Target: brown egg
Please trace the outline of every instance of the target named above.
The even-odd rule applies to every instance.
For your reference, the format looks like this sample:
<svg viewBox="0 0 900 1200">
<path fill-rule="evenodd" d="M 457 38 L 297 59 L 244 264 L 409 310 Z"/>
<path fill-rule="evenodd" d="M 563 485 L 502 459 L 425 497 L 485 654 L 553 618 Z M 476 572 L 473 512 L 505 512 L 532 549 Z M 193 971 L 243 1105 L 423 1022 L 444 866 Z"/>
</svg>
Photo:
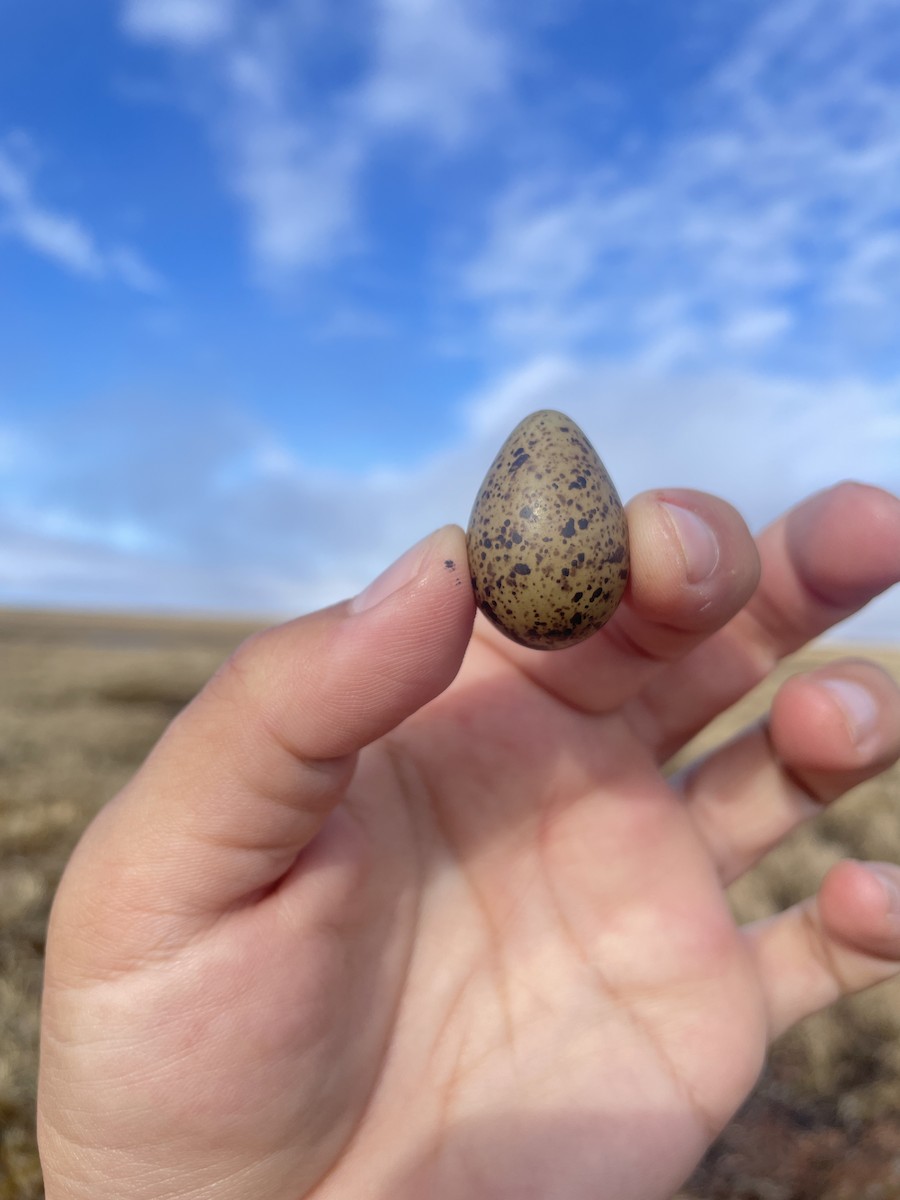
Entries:
<svg viewBox="0 0 900 1200">
<path fill-rule="evenodd" d="M 628 578 L 629 560 L 627 524 L 621 501 L 605 466 L 580 428 L 562 413 L 544 409 L 525 418 L 506 440 L 485 478 L 473 508 L 467 532 L 468 556 L 476 601 L 482 611 L 503 633 L 522 645 L 536 649 L 563 649 L 582 641 L 606 624 L 622 598 Z"/>
</svg>

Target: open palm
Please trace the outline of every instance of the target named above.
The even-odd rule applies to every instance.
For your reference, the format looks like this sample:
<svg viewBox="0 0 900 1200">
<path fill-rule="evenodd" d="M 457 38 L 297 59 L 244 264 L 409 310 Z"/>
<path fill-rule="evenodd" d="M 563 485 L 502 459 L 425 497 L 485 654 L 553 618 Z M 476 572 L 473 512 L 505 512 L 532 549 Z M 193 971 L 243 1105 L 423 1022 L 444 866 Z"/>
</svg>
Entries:
<svg viewBox="0 0 900 1200">
<path fill-rule="evenodd" d="M 813 498 L 764 534 L 757 552 L 740 518 L 722 502 L 693 492 L 649 493 L 629 506 L 635 565 L 627 602 L 607 628 L 581 647 L 549 656 L 519 649 L 480 623 L 470 641 L 472 594 L 456 567 L 464 550 L 458 529 L 437 533 L 363 599 L 268 632 L 246 644 L 170 729 L 132 784 L 98 818 L 77 850 L 56 900 L 48 956 L 39 1116 L 48 1200 L 110 1197 L 359 1198 L 666 1198 L 676 1189 L 753 1084 L 770 1039 L 807 1012 L 897 971 L 900 924 L 888 902 L 891 871 L 842 863 L 809 902 L 760 927 L 736 928 L 723 889 L 820 805 L 891 763 L 900 751 L 900 695 L 875 666 L 851 660 L 786 684 L 768 721 L 678 777 L 664 778 L 664 761 L 787 654 L 900 577 L 900 503 L 877 490 L 846 486 Z"/>
</svg>

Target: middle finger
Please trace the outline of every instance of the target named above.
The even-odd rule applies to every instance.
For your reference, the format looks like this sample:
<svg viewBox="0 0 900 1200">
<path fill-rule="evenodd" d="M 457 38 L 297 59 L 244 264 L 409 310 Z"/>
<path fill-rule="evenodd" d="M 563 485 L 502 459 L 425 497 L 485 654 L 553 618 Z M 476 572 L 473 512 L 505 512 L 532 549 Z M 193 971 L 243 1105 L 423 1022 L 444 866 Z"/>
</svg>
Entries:
<svg viewBox="0 0 900 1200">
<path fill-rule="evenodd" d="M 642 493 L 627 505 L 631 558 L 630 577 L 624 600 L 608 624 L 595 635 L 572 649 L 538 653 L 510 642 L 491 627 L 481 630 L 524 674 L 564 703 L 595 716 L 612 712 L 641 693 L 649 681 L 666 667 L 685 656 L 726 623 L 746 604 L 759 579 L 759 560 L 754 540 L 739 513 L 726 502 L 708 494 L 686 489 L 668 489 Z"/>
</svg>

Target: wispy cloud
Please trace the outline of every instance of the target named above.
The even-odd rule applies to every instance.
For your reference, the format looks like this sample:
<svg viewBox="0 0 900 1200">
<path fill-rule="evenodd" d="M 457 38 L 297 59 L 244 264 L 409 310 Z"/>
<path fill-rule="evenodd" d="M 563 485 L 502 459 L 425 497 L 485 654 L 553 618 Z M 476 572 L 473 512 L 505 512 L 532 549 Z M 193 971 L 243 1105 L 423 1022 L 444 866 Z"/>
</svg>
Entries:
<svg viewBox="0 0 900 1200">
<path fill-rule="evenodd" d="M 252 260 L 263 278 L 282 278 L 335 264 L 372 246 L 369 183 L 396 139 L 413 138 L 434 157 L 466 153 L 499 127 L 515 133 L 518 167 L 497 193 L 484 188 L 479 201 L 488 217 L 479 242 L 460 262 L 459 245 L 473 246 L 472 230 L 442 228 L 434 241 L 454 245 L 453 275 L 466 322 L 475 309 L 488 343 L 513 348 L 588 348 L 672 363 L 708 357 L 764 360 L 786 344 L 829 343 L 828 328 L 837 321 L 884 342 L 900 318 L 900 87 L 892 64 L 898 52 L 898 0 L 793 0 L 755 5 L 731 52 L 713 65 L 693 90 L 675 96 L 665 131 L 626 149 L 584 142 L 581 169 L 574 154 L 546 155 L 547 137 L 528 155 L 529 104 L 520 83 L 540 52 L 526 40 L 539 7 L 514 22 L 507 7 L 480 0 L 349 0 L 339 11 L 318 0 L 251 5 L 247 0 L 121 0 L 121 27 L 128 36 L 178 54 L 189 66 L 175 78 L 190 111 L 199 115 L 220 152 L 223 177 L 245 211 Z M 329 74 L 320 67 L 340 43 L 341 69 Z M 604 80 L 580 80 L 602 89 Z"/>
<path fill-rule="evenodd" d="M 32 192 L 31 182 L 24 166 L 16 162 L 12 153 L 0 143 L 0 220 L 0 231 L 15 237 L 33 250 L 75 273 L 98 279 L 103 273 L 103 261 L 92 236 L 77 219 L 54 211 L 38 203 Z"/>
<path fill-rule="evenodd" d="M 200 47 L 225 36 L 231 31 L 234 6 L 231 0 L 130 0 L 123 10 L 123 22 L 126 29 L 133 36 L 150 41 L 158 41 L 192 49 Z"/>
<path fill-rule="evenodd" d="M 150 295 L 157 295 L 166 291 L 166 285 L 161 275 L 147 263 L 143 256 L 132 247 L 120 245 L 110 247 L 105 254 L 105 271 L 137 291 Z"/>
<path fill-rule="evenodd" d="M 485 105 L 495 106 L 504 100 L 512 72 L 511 39 L 488 19 L 488 6 L 480 0 L 377 0 L 374 59 L 368 78 L 362 82 L 357 98 L 361 121 L 391 132 L 411 130 L 452 148 L 475 136 L 484 123 Z"/>
<path fill-rule="evenodd" d="M 30 161 L 33 157 L 33 145 L 23 134 L 14 134 L 0 140 L 0 236 L 12 237 L 33 251 L 71 272 L 88 279 L 115 279 L 139 291 L 154 294 L 163 290 L 162 278 L 135 249 L 126 246 L 102 247 L 94 235 L 80 219 L 47 206 L 35 193 Z"/>
<path fill-rule="evenodd" d="M 347 140 L 323 148 L 298 121 L 268 108 L 244 112 L 229 136 L 229 175 L 234 191 L 244 203 L 249 220 L 250 242 L 256 261 L 266 275 L 277 275 L 334 262 L 352 249 L 356 242 L 357 181 L 360 163 L 359 150 Z"/>
<path fill-rule="evenodd" d="M 809 493 L 843 478 L 861 478 L 896 490 L 900 484 L 900 380 L 885 386 L 850 378 L 828 384 L 767 377 L 747 371 L 681 377 L 556 357 L 534 359 L 498 378 L 467 401 L 461 434 L 454 444 L 405 468 L 352 474 L 316 466 L 274 432 L 232 411 L 135 409 L 119 430 L 99 412 L 73 414 L 71 427 L 61 426 L 32 439 L 32 461 L 43 466 L 17 481 L 15 469 L 0 482 L 0 511 L 6 514 L 6 545 L 16 545 L 16 565 L 0 584 L 1 598 L 30 602 L 46 597 L 51 567 L 56 593 L 96 605 L 198 607 L 278 613 L 306 611 L 355 592 L 413 541 L 450 519 L 465 525 L 480 479 L 508 431 L 529 410 L 552 406 L 568 412 L 588 431 L 625 497 L 661 484 L 698 487 L 724 496 L 738 507 L 755 530 Z M 900 590 L 854 628 L 858 636 L 895 639 L 900 617 Z M 103 442 L 83 436 L 84 428 L 109 430 Z"/>
<path fill-rule="evenodd" d="M 206 99 L 199 110 L 221 154 L 225 179 L 245 209 L 253 258 L 264 277 L 279 277 L 334 263 L 359 250 L 367 241 L 365 198 L 368 172 L 388 139 L 412 134 L 440 153 L 455 152 L 484 133 L 486 102 L 496 108 L 506 92 L 513 63 L 508 40 L 487 18 L 487 7 L 475 0 L 381 0 L 352 6 L 360 64 L 354 73 L 327 86 L 320 80 L 314 103 L 308 96 L 305 77 L 314 69 L 317 44 L 327 46 L 338 28 L 346 37 L 347 15 L 318 4 L 303 6 L 280 0 L 261 11 L 236 2 L 223 7 L 200 0 L 123 0 L 122 27 L 127 35 L 190 55 L 192 86 L 201 71 Z M 192 111 L 198 112 L 194 87 L 190 89 Z"/>
<path fill-rule="evenodd" d="M 821 345 L 823 327 L 849 316 L 867 324 L 876 316 L 886 333 L 900 322 L 900 83 L 892 65 L 900 48 L 897 0 L 863 0 L 847 6 L 822 0 L 788 0 L 764 7 L 735 52 L 699 84 L 692 98 L 670 115 L 673 131 L 633 160 L 622 154 L 599 167 L 521 174 L 510 182 L 491 208 L 483 242 L 458 273 L 460 292 L 480 310 L 488 336 L 514 346 L 609 346 L 619 353 L 677 357 L 758 355 L 814 329 Z"/>
<path fill-rule="evenodd" d="M 298 51 L 295 41 L 300 27 L 293 5 L 277 4 L 261 14 L 242 8 L 236 3 L 222 10 L 204 0 L 173 0 L 159 12 L 154 0 L 126 0 L 122 8 L 122 30 L 136 40 L 165 44 L 170 50 L 191 56 L 191 81 L 183 96 L 192 113 L 199 115 L 221 156 L 224 178 L 246 213 L 249 244 L 255 268 L 266 279 L 278 278 L 342 258 L 354 243 L 360 155 L 355 136 L 322 114 L 312 115 L 298 102 L 291 69 Z M 194 87 L 199 75 L 201 101 Z"/>
</svg>

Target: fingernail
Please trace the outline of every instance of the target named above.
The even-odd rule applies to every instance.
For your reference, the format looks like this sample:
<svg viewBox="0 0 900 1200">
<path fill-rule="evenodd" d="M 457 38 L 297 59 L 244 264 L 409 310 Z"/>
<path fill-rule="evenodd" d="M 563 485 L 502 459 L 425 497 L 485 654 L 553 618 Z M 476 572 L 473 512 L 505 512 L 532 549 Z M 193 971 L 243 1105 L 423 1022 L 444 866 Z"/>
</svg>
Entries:
<svg viewBox="0 0 900 1200">
<path fill-rule="evenodd" d="M 692 584 L 698 583 L 706 579 L 711 575 L 719 561 L 719 547 L 717 539 L 712 529 L 700 516 L 688 509 L 663 501 L 663 506 L 667 511 L 674 525 L 685 556 L 687 581 Z"/>
<path fill-rule="evenodd" d="M 900 878 L 898 878 L 898 868 L 889 864 L 867 862 L 866 866 L 870 873 L 876 877 L 881 884 L 887 901 L 888 911 L 893 917 L 900 917 Z"/>
<path fill-rule="evenodd" d="M 427 545 L 430 540 L 430 535 L 417 543 L 409 549 L 350 602 L 350 612 L 359 613 L 370 609 L 381 602 L 411 581 L 418 575 L 427 553 Z"/>
<path fill-rule="evenodd" d="M 842 678 L 828 678 L 822 682 L 839 705 L 847 723 L 853 740 L 857 745 L 876 731 L 879 710 L 876 700 L 868 689 L 858 682 Z"/>
</svg>

